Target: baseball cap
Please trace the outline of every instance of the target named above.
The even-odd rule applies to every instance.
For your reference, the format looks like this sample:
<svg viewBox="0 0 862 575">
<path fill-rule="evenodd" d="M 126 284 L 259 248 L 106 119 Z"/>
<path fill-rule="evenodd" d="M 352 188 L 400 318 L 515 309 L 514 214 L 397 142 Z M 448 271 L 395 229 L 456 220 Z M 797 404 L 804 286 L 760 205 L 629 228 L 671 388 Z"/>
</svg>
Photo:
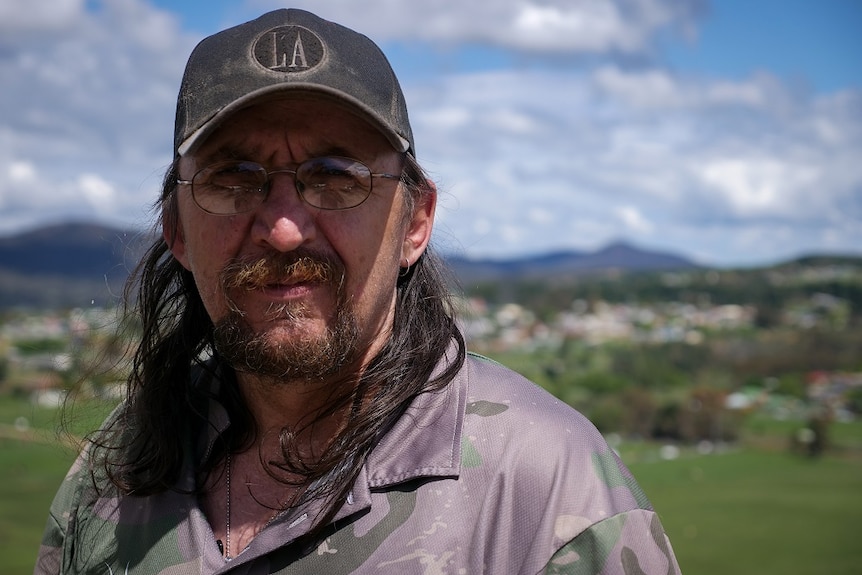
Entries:
<svg viewBox="0 0 862 575">
<path fill-rule="evenodd" d="M 290 95 L 311 95 L 316 98 L 325 98 L 344 106 L 376 127 L 398 151 L 416 154 L 405 100 L 400 85 L 386 57 L 377 45 L 364 35 L 303 10 L 281 9 L 263 15 L 255 20 L 222 31 L 204 39 L 194 49 L 187 63 L 178 96 L 173 150 L 180 156 L 193 152 L 222 121 L 236 111 L 262 100 Z"/>
</svg>

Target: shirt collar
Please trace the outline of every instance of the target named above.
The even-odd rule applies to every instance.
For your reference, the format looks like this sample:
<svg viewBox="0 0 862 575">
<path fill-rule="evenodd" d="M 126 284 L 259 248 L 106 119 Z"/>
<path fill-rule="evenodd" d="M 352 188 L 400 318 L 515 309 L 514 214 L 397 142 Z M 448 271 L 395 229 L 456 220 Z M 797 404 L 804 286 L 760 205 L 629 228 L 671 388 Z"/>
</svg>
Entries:
<svg viewBox="0 0 862 575">
<path fill-rule="evenodd" d="M 463 368 L 450 383 L 441 390 L 419 394 L 405 412 L 382 438 L 368 456 L 366 464 L 368 486 L 372 488 L 388 486 L 420 477 L 443 476 L 456 476 L 460 473 L 462 424 L 466 407 L 467 393 L 466 374 Z M 437 376 L 452 360 L 456 352 L 451 346 L 435 369 L 432 378 Z"/>
</svg>

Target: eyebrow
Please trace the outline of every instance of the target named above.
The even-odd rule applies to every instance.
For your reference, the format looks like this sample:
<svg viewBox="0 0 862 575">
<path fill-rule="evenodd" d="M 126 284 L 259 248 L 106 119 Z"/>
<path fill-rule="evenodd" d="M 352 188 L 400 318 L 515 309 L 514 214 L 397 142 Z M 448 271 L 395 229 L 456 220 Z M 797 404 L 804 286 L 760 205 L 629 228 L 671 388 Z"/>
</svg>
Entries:
<svg viewBox="0 0 862 575">
<path fill-rule="evenodd" d="M 339 145 L 332 143 L 323 143 L 322 145 L 315 148 L 309 157 L 338 156 L 356 159 L 361 161 L 361 158 L 358 158 L 357 155 L 349 151 L 345 148 Z"/>
<path fill-rule="evenodd" d="M 205 165 L 224 160 L 249 160 L 255 156 L 258 149 L 241 147 L 235 144 L 224 144 L 198 158 L 200 164 Z"/>
<path fill-rule="evenodd" d="M 267 164 L 267 158 L 262 156 L 271 155 L 259 145 L 248 146 L 238 142 L 227 142 L 198 157 L 198 165 L 206 165 L 227 160 L 242 161 L 240 160 L 255 161 Z M 328 156 L 341 156 L 364 162 L 372 161 L 373 157 L 362 158 L 357 154 L 334 142 L 325 141 L 308 150 L 307 159 Z"/>
</svg>

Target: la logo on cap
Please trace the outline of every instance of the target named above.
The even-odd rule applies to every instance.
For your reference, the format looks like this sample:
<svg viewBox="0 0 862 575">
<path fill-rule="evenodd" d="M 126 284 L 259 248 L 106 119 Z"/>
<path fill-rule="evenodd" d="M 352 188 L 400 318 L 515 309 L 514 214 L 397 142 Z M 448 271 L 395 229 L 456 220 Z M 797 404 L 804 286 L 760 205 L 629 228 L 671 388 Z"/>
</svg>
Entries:
<svg viewBox="0 0 862 575">
<path fill-rule="evenodd" d="M 253 49 L 254 57 L 259 64 L 269 70 L 288 73 L 303 72 L 313 68 L 322 62 L 324 51 L 323 43 L 318 36 L 306 28 L 300 26 L 290 25 L 272 29 L 260 35 L 255 42 Z"/>
</svg>

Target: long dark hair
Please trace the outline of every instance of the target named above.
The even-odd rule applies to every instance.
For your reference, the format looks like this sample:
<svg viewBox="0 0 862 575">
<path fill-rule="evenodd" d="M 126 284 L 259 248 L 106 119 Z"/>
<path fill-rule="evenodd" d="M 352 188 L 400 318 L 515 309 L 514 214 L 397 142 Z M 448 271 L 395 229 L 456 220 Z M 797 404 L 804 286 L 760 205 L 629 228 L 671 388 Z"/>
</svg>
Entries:
<svg viewBox="0 0 862 575">
<path fill-rule="evenodd" d="M 102 431 L 92 437 L 94 472 L 101 471 L 121 494 L 149 495 L 177 488 L 186 447 L 176 439 L 203 430 L 208 424 L 205 404 L 214 397 L 227 409 L 232 425 L 209 458 L 199 462 L 197 490 L 227 452 L 248 446 L 256 435 L 255 423 L 239 392 L 232 370 L 220 362 L 212 340 L 213 324 L 205 310 L 191 273 L 175 260 L 166 241 L 158 234 L 125 288 L 125 314 L 136 317 L 141 333 L 128 380 L 126 401 Z M 348 424 L 312 464 L 301 461 L 288 433 L 281 434 L 284 461 L 276 467 L 302 477 L 302 483 L 315 485 L 304 497 L 325 497 L 328 503 L 310 536 L 316 536 L 337 511 L 376 441 L 418 395 L 444 388 L 464 363 L 465 343 L 455 321 L 450 296 L 453 283 L 444 264 L 429 246 L 419 260 L 399 277 L 393 332 L 381 351 L 363 371 L 353 394 L 337 398 L 325 412 L 317 414 L 315 421 L 353 403 Z M 424 194 L 430 193 L 426 177 L 412 156 L 406 155 L 402 179 L 408 214 Z M 177 229 L 176 190 L 176 161 L 165 175 L 159 204 L 162 226 Z M 201 377 L 219 377 L 219 385 L 215 387 L 194 383 Z M 432 378 L 433 370 L 445 355 L 448 360 L 442 371 Z M 357 402 L 357 394 L 371 400 Z M 446 355 L 451 346 L 455 353 Z"/>
</svg>

